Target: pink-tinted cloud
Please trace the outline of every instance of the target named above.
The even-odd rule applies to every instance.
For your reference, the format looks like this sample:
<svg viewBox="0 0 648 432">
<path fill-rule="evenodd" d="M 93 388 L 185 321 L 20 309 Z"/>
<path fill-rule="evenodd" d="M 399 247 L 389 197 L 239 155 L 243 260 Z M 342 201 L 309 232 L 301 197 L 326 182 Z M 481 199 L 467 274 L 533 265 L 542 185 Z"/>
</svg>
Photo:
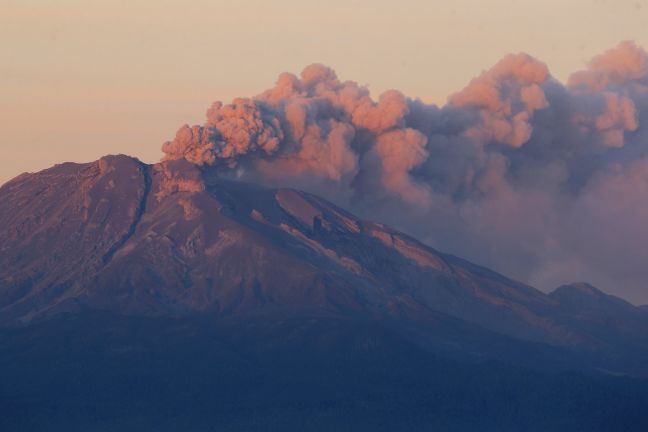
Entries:
<svg viewBox="0 0 648 432">
<path fill-rule="evenodd" d="M 587 70 L 575 73 L 567 80 L 570 88 L 586 87 L 594 91 L 601 91 L 615 87 L 625 87 L 634 84 L 648 85 L 648 59 L 644 50 L 631 41 L 624 41 L 615 47 L 592 59 Z"/>
<path fill-rule="evenodd" d="M 465 133 L 476 139 L 486 141 L 494 140 L 518 148 L 530 139 L 532 132 L 531 119 L 535 111 L 547 107 L 547 102 L 544 92 L 540 86 L 549 79 L 549 72 L 544 64 L 525 54 L 519 54 L 506 56 L 490 70 L 472 80 L 468 86 L 450 98 L 450 104 L 464 109 L 477 111 L 481 120 Z"/>
</svg>

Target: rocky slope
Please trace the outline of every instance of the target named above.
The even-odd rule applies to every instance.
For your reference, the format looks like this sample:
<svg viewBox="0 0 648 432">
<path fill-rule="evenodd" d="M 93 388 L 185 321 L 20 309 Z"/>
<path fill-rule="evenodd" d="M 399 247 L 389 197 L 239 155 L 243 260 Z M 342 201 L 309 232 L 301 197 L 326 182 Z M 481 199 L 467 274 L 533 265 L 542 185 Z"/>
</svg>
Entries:
<svg viewBox="0 0 648 432">
<path fill-rule="evenodd" d="M 0 323 L 6 326 L 25 325 L 65 313 L 96 309 L 134 316 L 202 316 L 218 320 L 233 320 L 252 317 L 336 317 L 376 319 L 415 327 L 422 338 L 454 330 L 472 340 L 497 335 L 517 340 L 591 352 L 618 351 L 620 341 L 624 343 L 620 360 L 613 362 L 616 368 L 626 367 L 633 373 L 645 373 L 641 364 L 648 350 L 646 313 L 619 299 L 576 286 L 559 288 L 551 296 L 457 257 L 446 255 L 386 226 L 362 220 L 313 195 L 290 189 L 275 190 L 226 180 L 182 160 L 147 165 L 127 156 L 106 156 L 90 164 L 62 164 L 38 173 L 22 175 L 0 187 Z M 447 342 L 458 339 L 455 333 Z"/>
<path fill-rule="evenodd" d="M 183 161 L 147 165 L 127 156 L 108 156 L 90 164 L 62 164 L 38 173 L 21 175 L 0 188 L 0 430 L 40 431 L 113 430 L 403 431 L 436 429 L 451 431 L 647 431 L 648 424 L 648 314 L 645 306 L 637 307 L 585 284 L 567 285 L 547 294 L 462 259 L 439 252 L 383 225 L 362 220 L 313 195 L 290 189 L 275 190 L 226 180 Z"/>
</svg>

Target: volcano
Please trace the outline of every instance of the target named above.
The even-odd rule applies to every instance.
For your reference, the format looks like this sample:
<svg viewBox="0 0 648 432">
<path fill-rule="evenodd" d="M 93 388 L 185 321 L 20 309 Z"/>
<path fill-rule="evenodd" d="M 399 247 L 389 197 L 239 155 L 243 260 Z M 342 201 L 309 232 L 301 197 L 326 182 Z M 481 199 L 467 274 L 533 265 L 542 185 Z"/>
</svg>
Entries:
<svg viewBox="0 0 648 432">
<path fill-rule="evenodd" d="M 272 189 L 232 180 L 182 159 L 150 165 L 120 154 L 84 164 L 65 163 L 37 173 L 19 176 L 0 187 L 0 405 L 6 430 L 413 430 L 428 429 L 453 430 L 646 430 L 648 423 L 648 312 L 584 283 L 565 285 L 548 294 L 470 262 L 436 250 L 383 224 L 362 220 L 320 197 L 294 189 Z"/>
</svg>

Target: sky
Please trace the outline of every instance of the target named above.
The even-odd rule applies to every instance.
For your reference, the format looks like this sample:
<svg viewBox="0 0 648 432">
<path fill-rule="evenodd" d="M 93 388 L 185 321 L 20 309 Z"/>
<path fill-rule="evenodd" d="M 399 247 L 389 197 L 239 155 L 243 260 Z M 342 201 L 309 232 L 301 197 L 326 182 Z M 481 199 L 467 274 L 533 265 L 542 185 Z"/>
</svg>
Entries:
<svg viewBox="0 0 648 432">
<path fill-rule="evenodd" d="M 648 4 L 644 1 L 565 0 L 561 1 L 459 0 L 448 2 L 400 0 L 261 1 L 77 0 L 0 0 L 0 149 L 0 184 L 25 171 L 36 171 L 63 161 L 90 161 L 108 153 L 127 153 L 152 163 L 161 157 L 160 147 L 181 124 L 202 122 L 206 108 L 215 100 L 229 101 L 236 96 L 253 96 L 271 85 L 282 71 L 299 72 L 304 66 L 318 61 L 333 68 L 342 79 L 350 79 L 369 87 L 373 96 L 394 87 L 410 97 L 440 104 L 508 53 L 524 51 L 544 61 L 554 77 L 564 81 L 571 72 L 582 69 L 588 59 L 628 38 L 648 47 Z"/>
</svg>

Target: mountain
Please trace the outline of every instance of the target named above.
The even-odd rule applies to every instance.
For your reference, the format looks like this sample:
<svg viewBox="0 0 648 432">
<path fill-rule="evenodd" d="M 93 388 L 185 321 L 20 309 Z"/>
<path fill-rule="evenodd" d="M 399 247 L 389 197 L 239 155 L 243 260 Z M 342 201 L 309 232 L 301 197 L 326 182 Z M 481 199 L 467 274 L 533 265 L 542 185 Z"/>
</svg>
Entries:
<svg viewBox="0 0 648 432">
<path fill-rule="evenodd" d="M 560 303 L 562 309 L 570 316 L 572 325 L 598 340 L 606 340 L 616 354 L 628 350 L 632 353 L 631 356 L 646 349 L 648 345 L 648 324 L 645 306 L 637 307 L 622 299 L 605 293 L 587 283 L 576 283 L 568 285 L 563 285 L 548 295 Z"/>
<path fill-rule="evenodd" d="M 648 316 L 645 310 L 584 284 L 565 285 L 548 294 L 472 263 L 438 251 L 384 225 L 363 220 L 314 195 L 291 189 L 271 189 L 221 178 L 214 171 L 180 160 L 148 165 L 122 154 L 84 164 L 65 163 L 34 174 L 23 174 L 0 187 L 0 370 L 0 401 L 16 415 L 5 420 L 13 428 L 43 430 L 44 423 L 70 431 L 64 407 L 93 406 L 97 413 L 74 417 L 79 430 L 105 422 L 108 428 L 141 428 L 163 407 L 170 430 L 187 429 L 189 411 L 196 420 L 195 430 L 204 430 L 204 418 L 230 428 L 267 430 L 269 423 L 283 430 L 339 428 L 344 415 L 355 428 L 383 419 L 367 429 L 397 430 L 440 423 L 450 430 L 517 430 L 523 420 L 529 429 L 593 430 L 623 413 L 628 430 L 647 424 Z M 539 412 L 543 409 L 557 413 L 549 420 Z M 393 411 L 391 420 L 375 413 Z M 196 407 L 182 397 L 206 403 Z M 569 406 L 581 399 L 587 406 Z M 498 413 L 486 420 L 484 412 Z"/>
</svg>

